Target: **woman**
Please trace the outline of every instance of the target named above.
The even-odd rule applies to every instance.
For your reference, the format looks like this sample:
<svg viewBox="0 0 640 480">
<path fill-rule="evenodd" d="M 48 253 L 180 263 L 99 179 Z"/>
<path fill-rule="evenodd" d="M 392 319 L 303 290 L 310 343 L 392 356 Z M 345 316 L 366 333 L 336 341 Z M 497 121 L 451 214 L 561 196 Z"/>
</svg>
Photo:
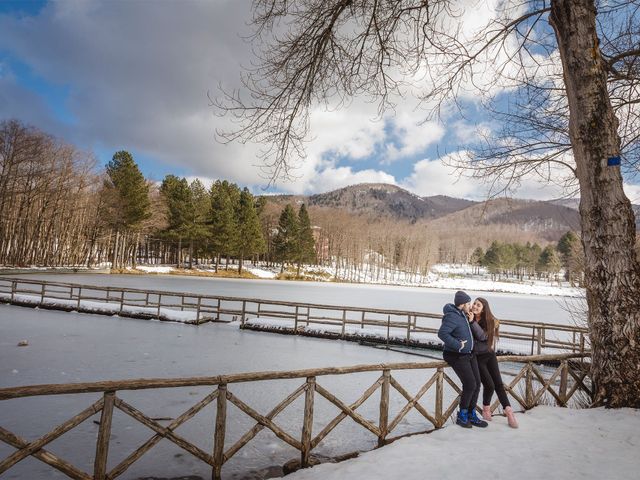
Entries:
<svg viewBox="0 0 640 480">
<path fill-rule="evenodd" d="M 506 416 L 510 427 L 518 429 L 518 424 L 503 385 L 495 351 L 496 342 L 499 336 L 499 322 L 492 313 L 488 301 L 483 298 L 477 298 L 474 302 L 471 309 L 473 316 L 470 324 L 474 339 L 474 346 L 473 351 L 476 356 L 483 389 L 483 402 L 482 415 L 485 420 L 491 421 L 491 399 L 495 390 Z"/>
</svg>

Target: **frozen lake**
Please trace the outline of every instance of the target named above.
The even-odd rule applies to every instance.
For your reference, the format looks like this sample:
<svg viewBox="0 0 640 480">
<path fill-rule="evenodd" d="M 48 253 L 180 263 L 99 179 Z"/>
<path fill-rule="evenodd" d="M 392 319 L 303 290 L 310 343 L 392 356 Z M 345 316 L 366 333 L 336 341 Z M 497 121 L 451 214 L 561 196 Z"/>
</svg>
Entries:
<svg viewBox="0 0 640 480">
<path fill-rule="evenodd" d="M 455 290 L 437 289 L 430 288 L 312 282 L 208 278 L 204 277 L 183 277 L 172 275 L 147 275 L 67 274 L 31 274 L 19 276 L 26 279 L 37 279 L 105 286 L 112 286 L 188 292 L 212 295 L 232 296 L 335 305 L 407 310 L 441 314 L 443 305 L 452 301 Z M 482 296 L 488 299 L 496 316 L 503 319 L 564 324 L 573 324 L 567 309 L 573 309 L 578 300 L 562 297 L 467 291 L 473 297 Z"/>
</svg>

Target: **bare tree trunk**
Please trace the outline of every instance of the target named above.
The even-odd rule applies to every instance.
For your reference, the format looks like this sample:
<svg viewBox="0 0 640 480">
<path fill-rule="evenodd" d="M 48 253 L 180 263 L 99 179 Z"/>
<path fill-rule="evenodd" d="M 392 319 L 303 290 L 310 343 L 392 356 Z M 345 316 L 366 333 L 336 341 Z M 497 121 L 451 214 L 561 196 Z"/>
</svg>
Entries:
<svg viewBox="0 0 640 480">
<path fill-rule="evenodd" d="M 590 335 L 593 352 L 592 363 L 592 378 L 596 387 L 595 404 L 613 407 L 640 407 L 640 310 L 637 303 L 640 292 L 639 266 L 634 252 L 635 224 L 630 202 L 624 193 L 622 175 L 618 166 L 608 166 L 607 159 L 620 155 L 620 138 L 617 131 L 618 122 L 612 109 L 607 88 L 607 71 L 599 49 L 595 20 L 596 11 L 593 0 L 553 0 L 550 21 L 555 31 L 562 62 L 570 112 L 569 128 L 581 193 L 580 210 L 582 222 L 582 241 L 584 250 Z"/>
</svg>

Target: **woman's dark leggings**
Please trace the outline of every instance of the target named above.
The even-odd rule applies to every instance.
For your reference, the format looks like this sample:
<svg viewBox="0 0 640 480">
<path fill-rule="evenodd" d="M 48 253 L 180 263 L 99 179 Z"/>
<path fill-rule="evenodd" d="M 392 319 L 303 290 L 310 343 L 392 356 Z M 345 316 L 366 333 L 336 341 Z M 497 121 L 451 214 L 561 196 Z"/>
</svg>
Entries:
<svg viewBox="0 0 640 480">
<path fill-rule="evenodd" d="M 503 408 L 510 406 L 510 403 L 504 388 L 495 352 L 489 352 L 487 353 L 477 354 L 477 361 L 483 388 L 483 405 L 490 405 L 492 396 L 495 391 Z"/>
<path fill-rule="evenodd" d="M 462 392 L 460 402 L 460 409 L 465 410 L 471 408 L 475 408 L 480 390 L 481 379 L 475 354 L 463 354 L 454 352 L 444 351 L 443 358 L 453 369 L 462 382 Z"/>
</svg>

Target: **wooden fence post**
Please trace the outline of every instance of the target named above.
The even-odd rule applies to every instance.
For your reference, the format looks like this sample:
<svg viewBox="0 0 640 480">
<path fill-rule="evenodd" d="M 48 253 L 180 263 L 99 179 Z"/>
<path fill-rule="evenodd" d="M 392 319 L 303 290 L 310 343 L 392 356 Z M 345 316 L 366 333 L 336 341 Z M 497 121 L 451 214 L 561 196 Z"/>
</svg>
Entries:
<svg viewBox="0 0 640 480">
<path fill-rule="evenodd" d="M 200 296 L 198 296 L 197 306 L 196 315 L 196 323 L 199 323 L 201 312 L 200 313 L 201 307 L 201 303 L 202 297 Z"/>
<path fill-rule="evenodd" d="M 560 380 L 559 395 L 561 402 L 560 406 L 565 407 L 568 400 L 567 396 L 568 376 L 568 361 L 564 361 L 560 363 L 562 367 Z"/>
<path fill-rule="evenodd" d="M 365 313 L 364 309 L 362 312 L 361 319 L 361 329 L 364 329 Z"/>
<path fill-rule="evenodd" d="M 220 317 L 221 301 L 218 297 L 217 302 L 216 320 L 217 321 L 221 320 L 220 319 Z"/>
<path fill-rule="evenodd" d="M 383 446 L 388 432 L 389 399 L 390 383 L 390 379 L 391 373 L 389 369 L 383 369 L 383 381 L 381 389 L 379 420 L 379 426 L 380 434 L 378 438 L 378 447 Z"/>
<path fill-rule="evenodd" d="M 298 313 L 299 307 L 297 304 L 295 307 L 295 311 L 294 328 L 294 333 L 297 334 L 298 332 Z"/>
<path fill-rule="evenodd" d="M 407 320 L 407 332 L 406 343 L 409 344 L 410 344 L 410 340 L 411 322 L 411 315 L 408 315 Z"/>
<path fill-rule="evenodd" d="M 387 322 L 387 341 L 387 345 L 389 345 L 390 339 L 390 315 L 388 315 Z"/>
<path fill-rule="evenodd" d="M 214 449 L 213 456 L 214 460 L 213 475 L 213 480 L 220 480 L 222 467 L 224 463 L 224 448 L 226 424 L 227 398 L 227 383 L 221 383 L 218 387 L 218 391 L 214 440 Z"/>
<path fill-rule="evenodd" d="M 301 467 L 308 467 L 310 458 L 313 421 L 314 401 L 315 383 L 317 378 L 313 377 L 307 377 L 305 389 L 305 401 L 303 425 L 301 442 L 302 446 L 301 453 Z"/>
<path fill-rule="evenodd" d="M 435 407 L 436 428 L 440 428 L 444 425 L 445 421 L 443 418 L 443 403 L 444 381 L 444 371 L 442 367 L 437 368 L 436 390 Z"/>
<path fill-rule="evenodd" d="M 17 286 L 17 282 L 13 281 L 12 280 L 11 287 L 11 302 L 15 301 L 14 300 Z"/>
<path fill-rule="evenodd" d="M 41 287 L 41 302 L 39 303 L 43 304 L 44 303 L 45 293 L 46 285 L 44 282 Z"/>
<path fill-rule="evenodd" d="M 82 287 L 79 287 L 78 292 L 77 309 L 78 310 L 80 310 L 81 305 Z"/>
<path fill-rule="evenodd" d="M 532 364 L 528 362 L 527 367 L 527 372 L 525 378 L 525 396 L 526 410 L 534 408 L 533 401 L 533 375 Z"/>
<path fill-rule="evenodd" d="M 161 309 L 161 299 L 162 295 L 160 294 L 158 294 L 158 298 L 157 313 L 157 318 L 160 319 Z"/>
<path fill-rule="evenodd" d="M 246 300 L 243 300 L 242 304 L 241 323 L 241 328 L 243 328 L 245 324 L 246 316 Z"/>
<path fill-rule="evenodd" d="M 120 306 L 119 313 L 122 314 L 124 303 L 124 297 L 125 293 L 124 288 L 121 292 L 120 299 Z"/>
<path fill-rule="evenodd" d="M 110 437 L 115 395 L 115 391 L 109 391 L 104 393 L 104 404 L 101 415 L 94 464 L 94 480 L 104 480 L 106 473 Z"/>
<path fill-rule="evenodd" d="M 537 330 L 537 354 L 540 355 L 542 351 L 542 347 L 544 335 L 544 330 L 542 327 L 538 327 Z"/>
<path fill-rule="evenodd" d="M 343 340 L 345 336 L 346 318 L 346 310 L 347 309 L 343 310 L 342 319 L 341 338 L 343 338 Z"/>
</svg>

